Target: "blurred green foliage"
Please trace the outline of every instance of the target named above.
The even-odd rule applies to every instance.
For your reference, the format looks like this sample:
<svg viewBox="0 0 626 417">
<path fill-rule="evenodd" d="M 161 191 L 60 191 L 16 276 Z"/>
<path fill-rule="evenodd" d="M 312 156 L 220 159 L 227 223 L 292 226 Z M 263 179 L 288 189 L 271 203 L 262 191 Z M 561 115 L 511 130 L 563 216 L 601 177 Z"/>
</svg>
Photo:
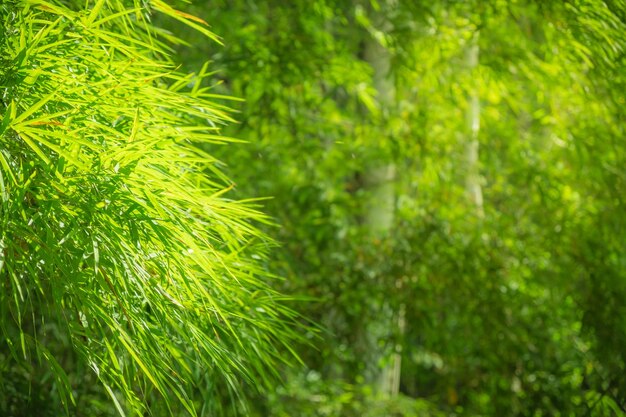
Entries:
<svg viewBox="0 0 626 417">
<path fill-rule="evenodd" d="M 274 253 L 269 268 L 288 278 L 285 290 L 317 299 L 298 308 L 326 328 L 317 350 L 301 349 L 307 368 L 285 370 L 286 388 L 263 398 L 260 415 L 430 415 L 416 408 L 421 400 L 445 415 L 590 416 L 623 415 L 626 407 L 626 310 L 624 179 L 624 106 L 626 6 L 621 1 L 435 1 L 271 1 L 222 0 L 191 8 L 220 34 L 225 46 L 205 45 L 190 37 L 191 47 L 179 51 L 185 65 L 192 71 L 200 60 L 210 58 L 218 69 L 215 89 L 245 99 L 237 105 L 239 125 L 231 125 L 226 133 L 250 142 L 221 154 L 242 195 L 269 196 L 264 208 L 281 226 L 267 230 L 284 245 Z M 365 179 L 369 169 L 382 163 L 396 166 L 393 228 L 383 238 L 372 238 L 365 220 L 369 189 Z M 480 100 L 479 167 L 484 216 L 469 201 L 465 191 L 467 126 L 466 114 L 476 91 Z M 393 105 L 383 104 L 376 90 L 375 71 L 364 54 L 364 45 L 373 40 L 388 50 L 395 97 Z M 368 374 L 373 360 L 378 368 L 388 366 L 394 350 L 402 355 L 400 397 L 384 399 Z M 478 34 L 479 65 L 472 70 L 464 63 L 469 41 Z M 389 327 L 392 332 L 374 332 L 377 327 Z M 395 325 L 400 314 L 405 328 Z"/>
</svg>

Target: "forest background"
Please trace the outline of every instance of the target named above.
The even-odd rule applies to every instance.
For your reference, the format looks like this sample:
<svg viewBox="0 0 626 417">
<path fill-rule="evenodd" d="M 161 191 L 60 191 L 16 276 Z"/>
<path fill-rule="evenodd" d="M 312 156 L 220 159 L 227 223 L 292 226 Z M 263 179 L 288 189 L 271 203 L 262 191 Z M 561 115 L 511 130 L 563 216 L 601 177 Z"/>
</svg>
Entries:
<svg viewBox="0 0 626 417">
<path fill-rule="evenodd" d="M 240 349 L 243 363 L 260 342 L 258 359 L 276 372 L 258 369 L 264 381 L 254 374 L 222 389 L 219 380 L 234 371 L 225 365 L 188 392 L 187 411 L 174 404 L 160 405 L 159 396 L 175 386 L 148 395 L 155 416 L 169 408 L 176 416 L 194 409 L 199 415 L 304 416 L 626 416 L 626 170 L 625 116 L 626 112 L 626 4 L 619 0 L 522 1 L 318 0 L 216 0 L 208 2 L 169 2 L 185 14 L 163 12 L 152 21 L 165 40 L 173 34 L 185 41 L 170 54 L 179 71 L 197 77 L 165 80 L 170 85 L 208 85 L 207 97 L 225 116 L 216 122 L 225 140 L 197 144 L 222 176 L 229 199 L 255 199 L 255 207 L 269 216 L 245 214 L 261 232 L 232 253 L 248 252 L 256 275 L 281 277 L 262 282 L 286 296 L 284 313 L 290 317 L 283 335 L 256 338 L 255 324 L 264 331 L 265 321 L 241 324 L 251 342 Z M 43 407 L 58 417 L 69 402 L 71 415 L 114 415 L 133 401 L 130 394 L 114 404 L 106 390 L 81 385 L 90 369 L 71 366 L 66 373 L 76 401 L 65 400 L 46 365 L 35 369 L 10 363 L 10 349 L 4 345 L 2 415 L 23 416 Z M 279 358 L 295 356 L 302 358 L 284 366 Z M 209 40 L 203 21 L 218 38 Z M 275 308 L 273 301 L 256 308 Z M 56 349 L 70 349 L 70 341 Z M 229 225 L 220 234 L 232 233 Z"/>
</svg>

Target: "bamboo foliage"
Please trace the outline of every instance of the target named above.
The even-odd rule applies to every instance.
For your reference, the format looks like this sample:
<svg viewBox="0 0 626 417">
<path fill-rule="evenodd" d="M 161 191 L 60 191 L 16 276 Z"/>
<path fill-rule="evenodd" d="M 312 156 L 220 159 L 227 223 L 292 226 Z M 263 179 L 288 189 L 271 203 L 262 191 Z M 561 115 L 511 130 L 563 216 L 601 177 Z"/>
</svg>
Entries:
<svg viewBox="0 0 626 417">
<path fill-rule="evenodd" d="M 248 202 L 232 201 L 224 195 L 233 185 L 220 171 L 219 162 L 198 148 L 198 144 L 223 144 L 232 141 L 220 135 L 219 127 L 230 120 L 225 108 L 217 104 L 209 88 L 201 86 L 208 69 L 189 75 L 179 73 L 169 57 L 171 43 L 177 38 L 153 26 L 149 17 L 155 10 L 180 20 L 216 40 L 202 20 L 173 9 L 159 0 L 129 3 L 122 1 L 26 0 L 3 2 L 0 8 L 2 24 L 0 43 L 0 86 L 2 93 L 0 116 L 0 320 L 2 338 L 14 361 L 42 361 L 50 365 L 68 408 L 74 401 L 71 385 L 55 352 L 55 342 L 44 330 L 52 323 L 96 375 L 121 415 L 143 413 L 155 391 L 169 408 L 182 404 L 189 414 L 196 415 L 192 385 L 208 375 L 224 381 L 236 391 L 242 377 L 268 378 L 278 358 L 275 347 L 293 341 L 293 314 L 281 304 L 283 299 L 271 290 L 258 260 L 270 243 L 252 224 L 268 220 Z"/>
</svg>

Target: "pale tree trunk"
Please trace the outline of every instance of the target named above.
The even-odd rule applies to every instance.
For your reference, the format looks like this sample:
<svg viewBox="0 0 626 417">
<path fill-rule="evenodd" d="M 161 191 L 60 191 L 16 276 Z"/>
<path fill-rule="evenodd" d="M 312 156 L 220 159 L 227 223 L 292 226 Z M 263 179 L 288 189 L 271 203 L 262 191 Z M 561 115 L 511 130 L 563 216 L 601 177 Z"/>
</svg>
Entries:
<svg viewBox="0 0 626 417">
<path fill-rule="evenodd" d="M 465 148 L 466 178 L 465 187 L 469 200 L 475 205 L 477 212 L 481 218 L 484 214 L 482 187 L 481 183 L 479 159 L 479 146 L 480 116 L 479 82 L 477 71 L 479 63 L 479 47 L 478 43 L 479 33 L 478 30 L 472 37 L 466 52 L 466 63 L 468 70 L 472 77 L 471 84 L 472 85 L 468 99 L 468 104 L 466 112 L 466 126 L 468 138 L 467 137 Z"/>
<path fill-rule="evenodd" d="M 366 209 L 364 223 L 372 238 L 381 238 L 390 233 L 394 218 L 396 194 L 395 188 L 396 172 L 396 165 L 388 160 L 374 162 L 368 167 L 364 176 L 367 195 Z M 365 58 L 374 71 L 373 81 L 377 94 L 378 101 L 383 117 L 395 107 L 395 86 L 390 73 L 390 53 L 377 39 L 369 39 L 365 46 Z M 404 306 L 397 307 L 384 302 L 379 320 L 369 326 L 368 332 L 369 346 L 376 351 L 372 358 L 383 358 L 387 352 L 380 351 L 377 341 L 381 339 L 389 339 L 395 333 L 402 332 L 404 327 Z M 400 380 L 401 356 L 399 346 L 395 346 L 391 357 L 386 366 L 381 370 L 377 369 L 378 361 L 374 359 L 375 363 L 370 367 L 375 370 L 369 382 L 375 385 L 379 393 L 389 396 L 398 395 Z M 383 140 L 392 140 L 383 132 Z M 384 258 L 379 262 L 385 262 Z"/>
</svg>

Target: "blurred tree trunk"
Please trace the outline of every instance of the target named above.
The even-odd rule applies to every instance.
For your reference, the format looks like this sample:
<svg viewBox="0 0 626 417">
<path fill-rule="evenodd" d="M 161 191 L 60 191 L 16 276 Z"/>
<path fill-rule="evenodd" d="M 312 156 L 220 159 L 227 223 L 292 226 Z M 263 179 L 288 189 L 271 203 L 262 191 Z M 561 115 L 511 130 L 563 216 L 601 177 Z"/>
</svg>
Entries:
<svg viewBox="0 0 626 417">
<path fill-rule="evenodd" d="M 394 220 L 396 193 L 395 189 L 396 173 L 396 167 L 392 159 L 382 152 L 381 157 L 373 161 L 365 174 L 365 184 L 367 195 L 365 218 L 365 225 L 370 235 L 375 241 L 385 238 L 391 231 Z M 377 359 L 370 365 L 374 370 L 371 381 L 383 395 L 394 396 L 398 394 L 400 379 L 401 356 L 398 350 L 394 345 L 394 351 L 387 361 L 382 370 L 378 368 L 379 362 L 387 356 L 385 349 L 380 347 L 379 340 L 390 340 L 402 330 L 404 317 L 403 309 L 393 305 L 387 300 L 382 301 L 380 318 L 370 326 L 370 347 L 375 350 L 373 358 Z M 365 59 L 371 66 L 373 70 L 373 85 L 377 93 L 382 127 L 382 134 L 380 140 L 389 140 L 389 130 L 386 126 L 387 116 L 395 106 L 396 95 L 395 86 L 391 76 L 391 53 L 379 40 L 372 37 L 365 44 Z M 378 279 L 390 279 L 393 277 L 378 277 Z"/>
<path fill-rule="evenodd" d="M 466 115 L 466 123 L 467 139 L 465 147 L 466 176 L 465 183 L 466 192 L 471 202 L 475 205 L 478 215 L 482 217 L 484 214 L 482 189 L 480 175 L 479 152 L 479 142 L 478 138 L 480 129 L 480 104 L 479 91 L 480 83 L 477 72 L 479 61 L 479 47 L 478 43 L 479 35 L 479 31 L 476 31 L 472 37 L 466 52 L 466 64 L 472 80 L 470 81 L 471 89 L 469 93 Z"/>
</svg>

